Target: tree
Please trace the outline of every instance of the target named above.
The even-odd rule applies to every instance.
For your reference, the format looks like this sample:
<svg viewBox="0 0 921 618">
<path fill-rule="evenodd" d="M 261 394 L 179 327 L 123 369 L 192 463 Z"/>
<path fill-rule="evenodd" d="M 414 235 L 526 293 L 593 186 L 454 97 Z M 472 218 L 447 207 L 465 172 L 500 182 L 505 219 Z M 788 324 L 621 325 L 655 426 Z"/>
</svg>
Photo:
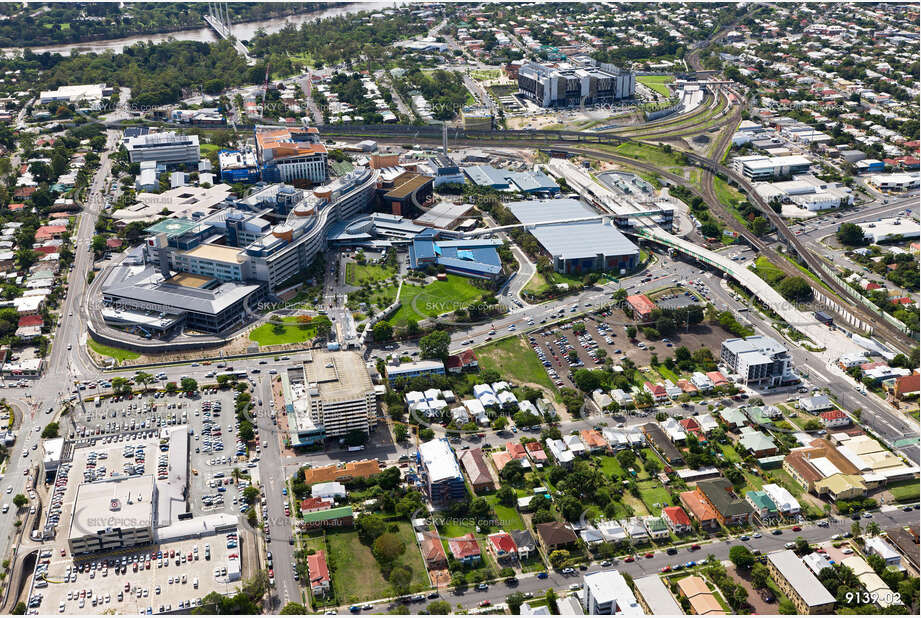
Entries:
<svg viewBox="0 0 921 618">
<path fill-rule="evenodd" d="M 630 449 L 624 449 L 619 452 L 615 456 L 618 461 L 625 470 L 630 468 L 635 465 L 636 457 L 635 453 Z"/>
<path fill-rule="evenodd" d="M 851 223 L 843 223 L 836 232 L 836 239 L 842 244 L 848 246 L 863 246 L 867 243 L 863 229 L 858 225 Z"/>
<path fill-rule="evenodd" d="M 178 388 L 175 382 L 168 382 L 165 387 L 166 392 L 172 394 L 178 391 Z M 114 387 L 114 380 L 116 379 L 113 379 L 113 389 Z"/>
<path fill-rule="evenodd" d="M 355 524 L 358 529 L 359 540 L 364 544 L 369 546 L 373 544 L 374 540 L 386 532 L 386 523 L 379 516 L 375 515 L 362 513 L 355 520 Z"/>
<path fill-rule="evenodd" d="M 239 432 L 238 430 L 239 436 L 244 442 L 248 442 L 253 440 L 255 436 L 255 429 L 252 423 L 248 420 L 244 420 L 240 422 Z"/>
<path fill-rule="evenodd" d="M 801 555 L 804 555 L 809 552 L 810 546 L 807 540 L 800 536 L 795 539 L 795 551 Z"/>
<path fill-rule="evenodd" d="M 637 334 L 637 329 L 635 326 L 631 325 L 626 328 L 626 333 L 629 339 L 635 339 L 635 338 Z"/>
<path fill-rule="evenodd" d="M 405 424 L 399 423 L 395 423 L 393 427 L 394 427 L 394 437 L 396 442 L 401 442 L 405 441 L 408 437 L 408 430 Z"/>
<path fill-rule="evenodd" d="M 496 494 L 497 501 L 502 505 L 508 507 L 514 507 L 517 501 L 517 493 L 511 487 L 503 485 Z"/>
<path fill-rule="evenodd" d="M 591 392 L 598 388 L 600 384 L 600 377 L 597 371 L 581 368 L 573 373 L 573 380 L 577 387 L 584 392 Z"/>
<path fill-rule="evenodd" d="M 451 613 L 451 605 L 447 601 L 441 600 L 437 600 L 439 601 L 434 601 L 428 605 L 427 610 L 430 615 L 447 615 Z"/>
<path fill-rule="evenodd" d="M 298 603 L 292 602 L 288 602 L 282 609 L 279 613 L 282 615 L 306 615 L 310 613 L 307 608 L 303 605 Z"/>
<path fill-rule="evenodd" d="M 134 379 L 136 383 L 143 385 L 146 392 L 150 383 L 154 381 L 154 376 L 149 373 L 144 372 L 140 372 L 135 375 Z"/>
<path fill-rule="evenodd" d="M 756 563 L 752 568 L 751 573 L 751 579 L 752 585 L 756 588 L 766 588 L 770 579 L 770 573 L 768 568 L 764 565 L 760 563 Z"/>
<path fill-rule="evenodd" d="M 183 392 L 192 393 L 196 392 L 198 389 L 198 385 L 197 381 L 192 378 L 187 377 L 181 379 L 180 383 L 180 387 Z"/>
<path fill-rule="evenodd" d="M 399 535 L 391 532 L 387 532 L 376 538 L 372 546 L 372 552 L 377 560 L 383 564 L 390 564 L 405 551 L 405 544 Z"/>
<path fill-rule="evenodd" d="M 859 521 L 853 521 L 851 528 L 851 533 L 855 538 L 861 536 L 862 531 Z"/>
<path fill-rule="evenodd" d="M 111 387 L 114 393 L 118 395 L 123 395 L 130 394 L 132 390 L 129 380 L 123 377 L 114 377 L 111 381 Z"/>
<path fill-rule="evenodd" d="M 750 222 L 750 226 L 755 235 L 760 236 L 764 236 L 770 229 L 770 225 L 768 221 L 762 216 L 758 216 Z"/>
<path fill-rule="evenodd" d="M 736 545 L 730 548 L 729 558 L 737 568 L 744 570 L 750 570 L 755 562 L 755 557 L 747 547 L 740 545 Z"/>
<path fill-rule="evenodd" d="M 17 494 L 13 500 L 14 505 L 19 509 L 20 509 L 28 503 L 28 498 L 22 494 Z"/>
<path fill-rule="evenodd" d="M 446 331 L 436 330 L 420 339 L 419 344 L 421 357 L 427 359 L 439 359 L 443 360 L 447 358 L 450 341 L 450 336 Z"/>
<path fill-rule="evenodd" d="M 812 288 L 806 280 L 798 276 L 788 276 L 781 281 L 777 288 L 781 295 L 788 300 L 806 302 L 812 300 L 813 296 L 813 292 Z"/>
<path fill-rule="evenodd" d="M 23 615 L 27 612 L 27 607 L 24 602 L 20 601 L 15 606 L 11 613 L 14 615 Z"/>
<path fill-rule="evenodd" d="M 106 239 L 100 235 L 96 235 L 92 238 L 90 247 L 94 254 L 99 255 L 103 254 L 106 249 Z"/>
<path fill-rule="evenodd" d="M 406 594 L 409 590 L 412 579 L 412 571 L 407 567 L 403 565 L 396 565 L 391 571 L 388 580 L 395 593 L 398 595 Z"/>
<path fill-rule="evenodd" d="M 564 563 L 570 559 L 570 552 L 567 550 L 555 550 L 550 553 L 549 558 L 551 565 L 555 568 L 560 568 Z"/>
<path fill-rule="evenodd" d="M 373 339 L 376 342 L 386 341 L 392 338 L 393 334 L 392 326 L 387 321 L 379 321 L 374 326 L 372 330 Z"/>
<path fill-rule="evenodd" d="M 59 437 L 59 426 L 57 422 L 50 422 L 44 429 L 41 434 L 42 439 L 53 439 Z"/>
<path fill-rule="evenodd" d="M 512 615 L 520 614 L 521 605 L 527 600 L 522 592 L 516 592 L 506 597 L 506 603 Z"/>
<path fill-rule="evenodd" d="M 367 434 L 361 430 L 353 429 L 346 434 L 344 438 L 344 444 L 347 446 L 357 446 L 365 444 L 368 438 Z"/>
</svg>

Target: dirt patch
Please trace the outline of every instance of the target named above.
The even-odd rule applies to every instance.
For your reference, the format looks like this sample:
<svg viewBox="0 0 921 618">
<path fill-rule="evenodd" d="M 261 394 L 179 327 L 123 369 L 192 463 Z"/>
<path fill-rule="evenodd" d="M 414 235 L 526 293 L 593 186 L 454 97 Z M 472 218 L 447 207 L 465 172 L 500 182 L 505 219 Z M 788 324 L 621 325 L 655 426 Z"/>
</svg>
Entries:
<svg viewBox="0 0 921 618">
<path fill-rule="evenodd" d="M 763 600 L 758 592 L 751 583 L 749 575 L 738 571 L 734 565 L 727 566 L 727 574 L 748 591 L 748 603 L 752 606 L 754 614 L 778 614 L 778 601 L 776 600 L 772 603 L 768 603 Z"/>
</svg>

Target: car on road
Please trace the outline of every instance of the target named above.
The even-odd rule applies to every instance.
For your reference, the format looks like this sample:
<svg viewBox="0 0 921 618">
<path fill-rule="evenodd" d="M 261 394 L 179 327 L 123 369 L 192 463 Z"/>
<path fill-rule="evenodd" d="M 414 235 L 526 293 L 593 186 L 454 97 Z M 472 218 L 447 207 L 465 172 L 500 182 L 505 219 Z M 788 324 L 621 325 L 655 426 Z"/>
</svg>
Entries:
<svg viewBox="0 0 921 618">
<path fill-rule="evenodd" d="M 537 574 L 537 578 L 540 579 L 547 579 L 549 576 L 550 575 L 546 572 L 540 572 Z"/>
<path fill-rule="evenodd" d="M 797 532 L 801 531 L 802 529 L 802 527 L 798 525 L 792 527 L 792 531 Z"/>
<path fill-rule="evenodd" d="M 780 535 L 784 532 L 780 529 L 775 529 L 771 531 L 773 535 Z"/>
</svg>

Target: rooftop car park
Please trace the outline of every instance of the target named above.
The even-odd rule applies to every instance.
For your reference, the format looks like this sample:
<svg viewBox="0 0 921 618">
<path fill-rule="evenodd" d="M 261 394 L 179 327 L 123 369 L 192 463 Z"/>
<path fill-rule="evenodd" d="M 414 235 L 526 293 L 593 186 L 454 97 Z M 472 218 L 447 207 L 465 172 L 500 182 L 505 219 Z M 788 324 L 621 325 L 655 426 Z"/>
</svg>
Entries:
<svg viewBox="0 0 921 618">
<path fill-rule="evenodd" d="M 105 613 L 154 614 L 193 609 L 201 604 L 201 599 L 211 592 L 233 593 L 240 581 L 229 578 L 227 569 L 231 558 L 240 556 L 240 546 L 227 547 L 225 535 L 220 534 L 201 538 L 138 548 L 96 556 L 75 559 L 69 556 L 61 556 L 57 548 L 43 551 L 37 568 L 47 583 L 41 586 L 39 577 L 32 591 L 33 599 L 40 594 L 41 602 L 31 608 L 42 614 L 98 614 Z"/>
</svg>

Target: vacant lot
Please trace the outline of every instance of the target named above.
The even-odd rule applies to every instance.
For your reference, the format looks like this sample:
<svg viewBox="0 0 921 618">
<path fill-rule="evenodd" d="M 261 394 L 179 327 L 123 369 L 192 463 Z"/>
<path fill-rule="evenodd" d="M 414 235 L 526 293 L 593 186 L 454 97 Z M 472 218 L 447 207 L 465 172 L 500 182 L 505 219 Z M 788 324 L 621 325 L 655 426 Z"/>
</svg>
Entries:
<svg viewBox="0 0 921 618">
<path fill-rule="evenodd" d="M 545 369 L 534 352 L 521 337 L 515 336 L 477 349 L 476 352 L 480 370 L 489 369 L 496 370 L 503 379 L 521 383 L 533 383 L 545 386 L 550 389 L 554 388 Z"/>
<path fill-rule="evenodd" d="M 370 549 L 359 541 L 358 533 L 354 531 L 331 532 L 327 538 L 330 549 L 330 557 L 334 570 L 332 575 L 334 587 L 341 602 L 349 603 L 370 600 L 391 596 L 395 594 L 390 585 L 384 578 L 379 566 Z M 408 522 L 398 522 L 399 534 L 406 545 L 406 551 L 396 560 L 396 564 L 407 566 L 413 571 L 412 590 L 420 590 L 428 587 L 428 581 L 421 557 Z"/>
<path fill-rule="evenodd" d="M 613 148 L 615 153 L 642 161 L 646 161 L 657 165 L 670 166 L 683 166 L 683 161 L 674 153 L 668 153 L 661 149 L 649 145 L 637 143 L 624 143 Z"/>
<path fill-rule="evenodd" d="M 395 325 L 405 325 L 411 319 L 419 321 L 429 317 L 433 317 L 465 307 L 483 295 L 484 291 L 472 285 L 468 279 L 453 275 L 448 275 L 446 281 L 434 281 L 424 286 L 415 285 L 404 282 L 400 295 L 401 307 L 389 321 Z"/>
</svg>

